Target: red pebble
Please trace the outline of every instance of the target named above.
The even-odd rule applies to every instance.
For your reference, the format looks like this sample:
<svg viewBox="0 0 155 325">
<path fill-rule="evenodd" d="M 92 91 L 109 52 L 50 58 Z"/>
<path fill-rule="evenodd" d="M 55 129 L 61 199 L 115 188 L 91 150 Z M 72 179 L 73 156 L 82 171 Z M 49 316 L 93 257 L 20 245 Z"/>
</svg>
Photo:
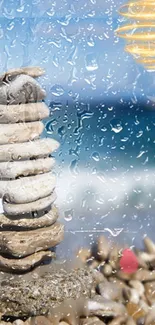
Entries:
<svg viewBox="0 0 155 325">
<path fill-rule="evenodd" d="M 125 273 L 132 274 L 130 273 L 135 273 L 137 271 L 138 267 L 138 261 L 136 256 L 133 252 L 132 250 L 128 249 L 124 249 L 122 253 L 122 256 L 120 260 L 120 265 L 121 271 L 123 271 Z"/>
</svg>

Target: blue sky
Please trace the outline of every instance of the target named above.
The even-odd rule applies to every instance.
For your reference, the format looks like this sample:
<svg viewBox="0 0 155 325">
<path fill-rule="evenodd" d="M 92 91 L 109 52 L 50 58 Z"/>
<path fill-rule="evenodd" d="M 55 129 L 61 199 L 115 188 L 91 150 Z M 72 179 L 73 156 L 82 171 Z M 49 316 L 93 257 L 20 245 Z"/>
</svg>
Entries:
<svg viewBox="0 0 155 325">
<path fill-rule="evenodd" d="M 147 72 L 140 66 L 136 64 L 133 58 L 124 51 L 125 41 L 117 38 L 114 31 L 123 21 L 122 17 L 119 17 L 117 11 L 125 1 L 115 0 L 116 1 L 90 0 L 56 0 L 58 1 L 36 0 L 29 1 L 1 0 L 0 5 L 0 44 L 1 48 L 0 57 L 0 69 L 1 71 L 18 66 L 25 65 L 42 65 L 46 70 L 46 76 L 42 78 L 41 82 L 48 92 L 50 100 L 81 96 L 83 98 L 87 97 L 98 98 L 117 97 L 126 96 L 128 97 L 153 95 L 154 83 L 154 75 Z"/>
</svg>

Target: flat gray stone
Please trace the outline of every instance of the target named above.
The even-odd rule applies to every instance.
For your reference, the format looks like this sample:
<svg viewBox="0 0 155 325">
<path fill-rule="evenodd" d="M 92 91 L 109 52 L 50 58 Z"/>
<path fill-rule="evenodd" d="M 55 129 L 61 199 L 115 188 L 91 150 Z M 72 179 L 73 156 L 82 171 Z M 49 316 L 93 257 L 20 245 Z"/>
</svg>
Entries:
<svg viewBox="0 0 155 325">
<path fill-rule="evenodd" d="M 39 251 L 46 250 L 52 247 L 54 247 L 62 241 L 64 236 L 64 226 L 61 224 L 56 222 L 52 225 L 48 227 L 38 229 L 34 230 L 24 231 L 1 231 L 0 234 L 0 253 L 2 254 L 6 254 L 13 257 L 22 257 L 27 256 Z"/>
<path fill-rule="evenodd" d="M 36 214 L 36 217 L 32 216 L 26 217 L 25 218 L 21 216 L 15 219 L 10 216 L 6 216 L 5 214 L 0 214 L 0 225 L 1 229 L 7 230 L 6 229 L 10 230 L 11 229 L 16 228 L 16 230 L 21 231 L 21 227 L 24 230 L 36 229 L 50 226 L 54 224 L 57 220 L 59 215 L 58 214 L 58 209 L 54 206 L 52 206 L 51 210 L 43 215 L 43 216 L 38 217 Z"/>
<path fill-rule="evenodd" d="M 19 123 L 15 124 L 0 124 L 0 145 L 12 143 L 22 143 L 27 141 L 31 141 L 36 139 L 40 136 L 44 129 L 44 124 L 40 121 L 36 121 L 38 122 Z"/>
<path fill-rule="evenodd" d="M 40 102 L 36 103 L 32 103 L 16 105 L 0 105 L 0 123 L 6 124 L 8 123 L 31 122 L 41 120 L 46 118 L 49 117 L 49 109 L 45 103 L 43 102 Z"/>
<path fill-rule="evenodd" d="M 34 160 L 23 161 L 7 162 L 0 162 L 0 178 L 3 179 L 15 179 L 18 177 L 27 176 L 36 175 L 49 172 L 52 168 L 54 166 L 55 160 L 52 158 L 48 157 L 46 158 L 42 158 Z"/>
<path fill-rule="evenodd" d="M 10 259 L 3 257 L 0 254 L 0 271 L 7 272 L 16 273 L 20 273 L 27 272 L 31 270 L 36 266 L 43 262 L 44 261 L 53 257 L 55 257 L 55 253 L 54 253 L 50 251 L 41 251 L 39 252 L 38 252 L 26 257 L 18 259 Z"/>
<path fill-rule="evenodd" d="M 23 203 L 27 203 L 35 201 L 48 196 L 52 193 L 55 188 L 56 184 L 56 177 L 50 172 L 51 173 L 46 173 L 44 174 L 26 177 L 21 178 L 16 180 L 6 181 L 0 181 L 0 196 L 4 198 L 3 199 L 9 203 L 14 203 L 18 204 Z"/>
<path fill-rule="evenodd" d="M 46 92 L 40 86 L 37 82 L 36 80 L 29 76 L 24 74 L 23 74 L 16 76 L 13 80 L 9 81 L 8 81 L 0 86 L 0 104 L 3 105 L 12 105 L 37 102 L 42 101 L 46 96 Z"/>
<path fill-rule="evenodd" d="M 29 214 L 34 212 L 43 211 L 53 204 L 57 198 L 55 191 L 53 193 L 48 196 L 43 198 L 29 203 L 21 204 L 11 204 L 4 201 L 3 202 L 3 209 L 5 214 L 11 216 L 15 216 L 15 217 L 19 216 L 20 219 L 21 215 L 23 218 L 25 214 Z"/>
<path fill-rule="evenodd" d="M 16 161 L 26 159 L 34 159 L 48 156 L 49 155 L 53 152 L 59 148 L 59 144 L 56 140 L 48 138 L 44 138 L 46 139 L 38 139 L 38 140 L 21 143 L 8 144 L 1 146 L 0 147 L 0 161 Z"/>
</svg>

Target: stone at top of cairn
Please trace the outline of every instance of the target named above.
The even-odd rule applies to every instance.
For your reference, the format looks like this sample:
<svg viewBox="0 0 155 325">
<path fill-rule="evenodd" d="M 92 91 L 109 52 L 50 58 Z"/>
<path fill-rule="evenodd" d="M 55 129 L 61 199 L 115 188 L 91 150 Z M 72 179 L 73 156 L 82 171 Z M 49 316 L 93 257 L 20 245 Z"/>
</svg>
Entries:
<svg viewBox="0 0 155 325">
<path fill-rule="evenodd" d="M 63 240 L 64 226 L 57 222 L 58 216 L 58 212 L 56 208 L 53 204 L 56 198 L 55 190 L 56 182 L 55 176 L 51 173 L 55 160 L 51 157 L 51 153 L 59 147 L 59 143 L 53 139 L 39 138 L 45 126 L 41 121 L 49 116 L 49 109 L 42 100 L 46 97 L 46 93 L 34 78 L 41 76 L 45 72 L 40 67 L 27 67 L 11 70 L 0 76 L 0 179 L 0 195 L 2 199 L 4 213 L 0 215 L 0 271 L 22 273 L 30 270 L 43 261 L 47 259 L 51 259 L 54 255 L 49 249 L 55 246 Z"/>
<path fill-rule="evenodd" d="M 7 72 L 0 76 L 0 104 L 5 105 L 20 104 L 38 102 L 42 100 L 46 97 L 46 92 L 42 89 L 38 83 L 34 78 L 38 77 L 44 74 L 44 70 L 38 67 L 28 67 L 26 68 L 21 68 L 13 69 Z"/>
<path fill-rule="evenodd" d="M 18 75 L 24 74 L 30 76 L 34 78 L 36 78 L 43 75 L 45 72 L 45 70 L 39 67 L 23 67 L 19 68 L 11 69 L 6 72 L 5 72 L 1 75 L 0 76 L 0 81 L 2 82 L 7 79 L 12 78 Z"/>
</svg>

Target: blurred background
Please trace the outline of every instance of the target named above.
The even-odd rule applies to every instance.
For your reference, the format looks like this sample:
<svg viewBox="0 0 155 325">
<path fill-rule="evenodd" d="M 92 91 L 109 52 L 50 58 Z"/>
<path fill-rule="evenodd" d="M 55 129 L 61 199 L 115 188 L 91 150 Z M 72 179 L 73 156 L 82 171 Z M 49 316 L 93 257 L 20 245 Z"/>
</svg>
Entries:
<svg viewBox="0 0 155 325">
<path fill-rule="evenodd" d="M 125 41 L 117 38 L 114 32 L 117 27 L 123 23 L 124 19 L 118 15 L 117 11 L 125 1 L 115 0 L 0 0 L 0 72 L 20 66 L 39 65 L 46 69 L 46 75 L 38 80 L 47 91 L 46 103 L 50 106 L 51 114 L 50 119 L 45 121 L 45 130 L 44 135 L 58 140 L 62 146 L 55 155 L 57 162 L 55 170 L 57 177 L 57 201 L 60 211 L 61 219 L 65 225 L 65 240 L 57 249 L 61 257 L 71 256 L 79 247 L 92 244 L 97 236 L 102 233 L 108 237 L 124 244 L 141 246 L 143 236 L 148 235 L 153 238 L 155 223 L 154 213 L 155 207 L 155 104 L 155 73 L 146 71 L 134 61 L 133 57 L 124 52 Z"/>
</svg>

